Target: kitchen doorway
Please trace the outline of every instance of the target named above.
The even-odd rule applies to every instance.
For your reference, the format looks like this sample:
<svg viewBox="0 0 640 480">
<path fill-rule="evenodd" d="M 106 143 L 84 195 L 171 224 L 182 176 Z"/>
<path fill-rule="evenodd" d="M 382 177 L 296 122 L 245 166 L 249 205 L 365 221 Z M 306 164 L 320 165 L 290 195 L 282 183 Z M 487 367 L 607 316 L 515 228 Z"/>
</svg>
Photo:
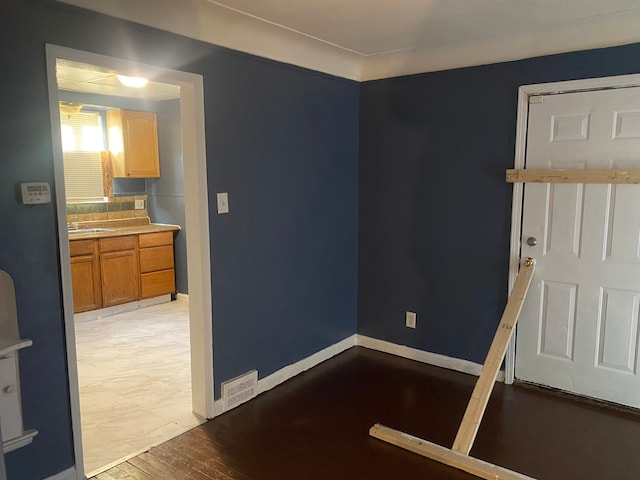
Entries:
<svg viewBox="0 0 640 480">
<path fill-rule="evenodd" d="M 130 76 L 144 77 L 163 84 L 179 87 L 179 107 L 183 161 L 184 184 L 189 186 L 184 191 L 185 222 L 188 233 L 186 248 L 189 296 L 187 301 L 183 298 L 171 303 L 188 312 L 188 342 L 190 351 L 192 403 L 192 411 L 202 419 L 213 418 L 213 369 L 208 215 L 204 129 L 204 110 L 202 77 L 194 74 L 161 68 L 47 44 L 47 62 L 54 159 L 57 209 L 67 348 L 69 383 L 77 478 L 84 478 L 83 449 L 80 408 L 80 391 L 78 381 L 78 353 L 75 347 L 76 332 L 82 330 L 74 319 L 70 259 L 68 240 L 66 200 L 60 121 L 58 106 L 59 96 L 56 70 L 60 62 L 74 62 L 78 64 L 96 65 L 107 70 Z M 162 310 L 162 305 L 148 307 Z"/>
</svg>

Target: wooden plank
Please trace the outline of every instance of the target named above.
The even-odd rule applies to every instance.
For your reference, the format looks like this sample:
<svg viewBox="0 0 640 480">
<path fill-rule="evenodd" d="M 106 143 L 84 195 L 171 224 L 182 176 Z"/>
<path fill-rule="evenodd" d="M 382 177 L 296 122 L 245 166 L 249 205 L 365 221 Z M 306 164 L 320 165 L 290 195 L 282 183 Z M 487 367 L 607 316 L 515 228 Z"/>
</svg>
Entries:
<svg viewBox="0 0 640 480">
<path fill-rule="evenodd" d="M 150 477 L 143 472 L 130 465 L 128 466 L 133 469 L 134 469 L 135 473 L 131 474 L 125 469 L 120 467 L 128 464 L 124 463 L 113 467 L 97 476 L 96 480 L 147 480 L 153 477 Z"/>
<path fill-rule="evenodd" d="M 166 455 L 171 455 L 177 458 L 181 458 L 184 463 L 189 465 L 191 469 L 217 480 L 240 480 L 244 477 L 237 477 L 229 473 L 229 468 L 222 462 L 218 461 L 218 459 L 200 455 L 187 448 L 183 448 L 173 442 L 166 442 L 154 447 L 156 454 L 161 451 Z"/>
<path fill-rule="evenodd" d="M 113 474 L 112 473 L 112 472 L 108 470 L 99 474 L 94 478 L 97 480 L 123 480 L 122 477 L 117 476 Z"/>
<path fill-rule="evenodd" d="M 506 172 L 506 181 L 509 183 L 555 183 L 608 184 L 640 184 L 640 169 L 620 170 L 594 169 L 509 169 Z"/>
<path fill-rule="evenodd" d="M 204 467 L 213 471 L 220 475 L 222 479 L 231 478 L 235 480 L 248 480 L 248 477 L 239 471 L 243 464 L 238 465 L 236 460 L 233 456 L 226 453 L 224 448 L 217 445 L 209 438 L 187 435 L 181 435 L 166 443 L 170 447 L 179 450 L 181 454 L 195 461 L 200 462 Z"/>
<path fill-rule="evenodd" d="M 157 461 L 162 463 L 167 467 L 173 469 L 180 474 L 180 475 L 193 480 L 211 480 L 215 479 L 215 473 L 209 474 L 198 471 L 193 463 L 179 455 L 174 451 L 160 445 L 149 450 L 148 454 Z"/>
<path fill-rule="evenodd" d="M 152 476 L 144 472 L 131 464 L 126 462 L 117 466 L 118 470 L 123 472 L 127 474 L 132 478 L 139 480 L 157 480 Z"/>
<path fill-rule="evenodd" d="M 157 480 L 180 480 L 187 477 L 182 473 L 171 467 L 157 460 L 148 453 L 144 453 L 128 460 L 127 462 L 151 476 Z"/>
<path fill-rule="evenodd" d="M 449 449 L 408 434 L 377 424 L 370 429 L 370 435 L 374 437 L 412 452 L 488 480 L 536 480 L 531 477 L 492 464 Z"/>
<path fill-rule="evenodd" d="M 452 448 L 454 451 L 468 455 L 476 436 L 490 396 L 493 389 L 498 372 L 502 363 L 517 320 L 522 308 L 535 268 L 535 263 L 532 259 L 528 259 L 522 265 L 503 314 L 497 331 L 488 353 L 459 429 Z"/>
</svg>

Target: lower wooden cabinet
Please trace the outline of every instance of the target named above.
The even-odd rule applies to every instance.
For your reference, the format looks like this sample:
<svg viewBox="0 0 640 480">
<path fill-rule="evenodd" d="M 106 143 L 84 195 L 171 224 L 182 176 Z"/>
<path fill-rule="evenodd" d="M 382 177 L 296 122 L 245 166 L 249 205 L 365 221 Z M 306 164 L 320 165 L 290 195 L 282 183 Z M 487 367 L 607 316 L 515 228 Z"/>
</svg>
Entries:
<svg viewBox="0 0 640 480">
<path fill-rule="evenodd" d="M 173 268 L 172 270 L 166 270 L 155 272 L 146 273 L 141 275 L 141 298 L 150 298 L 166 294 L 172 294 L 176 292 L 175 283 L 175 276 Z"/>
<path fill-rule="evenodd" d="M 135 250 L 129 251 L 119 251 L 104 253 L 100 253 L 100 260 L 102 287 L 103 307 L 113 306 L 134 301 L 138 299 L 138 279 L 137 256 Z"/>
<path fill-rule="evenodd" d="M 140 294 L 141 298 L 149 298 L 165 294 L 173 294 L 176 292 L 175 281 L 174 258 L 173 245 L 173 232 L 156 232 L 158 233 L 140 234 L 138 239 L 140 266 L 140 282 L 141 290 Z"/>
<path fill-rule="evenodd" d="M 139 281 L 138 260 L 136 248 L 136 235 L 130 235 L 117 237 L 103 238 L 98 240 L 100 256 L 100 261 L 102 292 L 103 308 L 137 300 L 139 292 Z"/>
<path fill-rule="evenodd" d="M 116 305 L 176 292 L 173 244 L 173 231 L 121 236 L 87 240 L 70 241 L 71 266 L 74 306 L 74 313 L 78 313 Z"/>
<path fill-rule="evenodd" d="M 95 256 L 91 255 L 89 256 L 81 256 L 71 257 L 71 270 L 74 310 L 74 313 L 82 312 L 96 309 L 102 307 L 101 294 L 100 277 L 99 270 Z"/>
<path fill-rule="evenodd" d="M 78 240 L 70 243 L 72 288 L 73 292 L 74 313 L 78 313 L 93 310 L 102 307 L 102 297 L 100 269 L 97 251 L 97 244 L 95 240 Z"/>
</svg>

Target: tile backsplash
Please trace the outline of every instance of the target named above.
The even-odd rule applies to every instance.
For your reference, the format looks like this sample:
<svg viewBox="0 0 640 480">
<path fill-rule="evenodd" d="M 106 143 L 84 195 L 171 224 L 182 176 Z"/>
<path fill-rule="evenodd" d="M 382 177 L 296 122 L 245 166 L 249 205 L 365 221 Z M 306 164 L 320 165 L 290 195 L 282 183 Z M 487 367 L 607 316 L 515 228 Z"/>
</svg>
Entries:
<svg viewBox="0 0 640 480">
<path fill-rule="evenodd" d="M 110 197 L 107 202 L 70 203 L 66 205 L 67 219 L 67 223 L 124 219 L 135 218 L 148 217 L 147 204 L 147 195 L 137 195 L 134 196 Z M 144 200 L 144 209 L 135 210 L 135 200 Z"/>
</svg>

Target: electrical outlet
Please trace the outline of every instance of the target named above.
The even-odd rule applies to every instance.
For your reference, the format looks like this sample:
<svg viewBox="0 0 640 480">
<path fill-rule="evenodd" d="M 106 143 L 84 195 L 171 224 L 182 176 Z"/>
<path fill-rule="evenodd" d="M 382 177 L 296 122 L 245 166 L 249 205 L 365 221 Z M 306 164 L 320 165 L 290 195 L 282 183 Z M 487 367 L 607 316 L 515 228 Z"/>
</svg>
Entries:
<svg viewBox="0 0 640 480">
<path fill-rule="evenodd" d="M 416 318 L 417 316 L 415 312 L 406 311 L 406 327 L 414 329 L 416 328 Z"/>
<path fill-rule="evenodd" d="M 145 208 L 145 201 L 142 199 L 137 199 L 136 198 L 134 207 L 136 210 L 140 210 Z"/>
</svg>

